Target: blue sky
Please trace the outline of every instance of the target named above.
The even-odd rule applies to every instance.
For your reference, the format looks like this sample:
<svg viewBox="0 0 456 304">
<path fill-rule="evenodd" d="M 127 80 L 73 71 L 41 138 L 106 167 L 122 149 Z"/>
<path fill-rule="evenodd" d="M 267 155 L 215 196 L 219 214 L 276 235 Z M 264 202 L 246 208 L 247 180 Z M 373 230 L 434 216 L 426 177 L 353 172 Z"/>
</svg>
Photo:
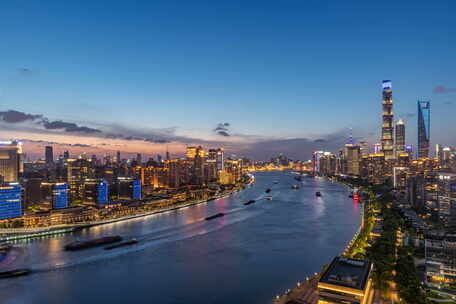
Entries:
<svg viewBox="0 0 456 304">
<path fill-rule="evenodd" d="M 404 117 L 408 123 L 408 142 L 415 144 L 416 102 L 418 98 L 432 99 L 432 137 L 434 142 L 456 144 L 450 132 L 438 132 L 452 127 L 456 101 L 456 59 L 456 2 L 450 1 L 124 1 L 8 1 L 0 4 L 0 102 L 0 111 L 12 110 L 43 115 L 52 120 L 63 120 L 91 127 L 128 130 L 154 130 L 173 127 L 173 135 L 216 143 L 228 141 L 234 152 L 246 151 L 255 156 L 254 147 L 247 148 L 249 142 L 297 138 L 314 139 L 348 132 L 346 128 L 353 127 L 355 136 L 368 138 L 373 143 L 379 137 L 381 80 L 392 79 L 396 115 Z M 221 138 L 211 130 L 220 122 L 229 122 L 231 138 Z M 450 88 L 441 94 L 432 93 L 436 85 Z M 4 131 L 1 136 L 15 137 L 13 131 Z M 294 158 L 302 155 L 298 146 Z"/>
</svg>

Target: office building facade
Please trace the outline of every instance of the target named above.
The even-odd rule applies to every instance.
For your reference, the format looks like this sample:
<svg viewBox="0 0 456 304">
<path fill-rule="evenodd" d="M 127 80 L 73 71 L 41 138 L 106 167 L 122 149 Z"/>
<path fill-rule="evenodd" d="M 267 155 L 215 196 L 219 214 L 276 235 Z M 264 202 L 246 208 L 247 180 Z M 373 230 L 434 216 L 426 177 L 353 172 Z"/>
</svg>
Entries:
<svg viewBox="0 0 456 304">
<path fill-rule="evenodd" d="M 22 155 L 21 146 L 18 142 L 10 141 L 6 142 L 0 142 L 0 177 L 3 182 L 17 182 L 18 180 L 22 165 Z"/>
<path fill-rule="evenodd" d="M 8 184 L 10 185 L 0 186 L 0 220 L 21 217 L 22 215 L 22 200 L 21 202 L 22 194 L 22 189 L 20 185 L 16 184 Z"/>
<path fill-rule="evenodd" d="M 430 101 L 417 101 L 418 112 L 417 131 L 418 131 L 417 150 L 417 158 L 429 158 L 430 132 Z"/>
<path fill-rule="evenodd" d="M 54 163 L 53 148 L 52 146 L 46 146 L 45 149 L 45 160 L 46 164 L 50 164 Z"/>
<path fill-rule="evenodd" d="M 396 123 L 395 130 L 395 147 L 396 159 L 401 153 L 405 153 L 405 125 L 404 121 L 401 119 Z"/>
<path fill-rule="evenodd" d="M 382 86 L 382 122 L 382 134 L 381 138 L 382 152 L 384 153 L 386 161 L 394 159 L 393 142 L 393 108 L 392 89 L 391 80 L 384 80 Z"/>
</svg>

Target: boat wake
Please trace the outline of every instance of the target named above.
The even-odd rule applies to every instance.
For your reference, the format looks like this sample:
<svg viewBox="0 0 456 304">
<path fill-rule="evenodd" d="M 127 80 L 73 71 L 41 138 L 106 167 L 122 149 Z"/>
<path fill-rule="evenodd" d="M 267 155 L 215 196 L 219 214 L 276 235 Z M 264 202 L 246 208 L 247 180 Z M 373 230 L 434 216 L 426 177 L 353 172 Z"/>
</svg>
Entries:
<svg viewBox="0 0 456 304">
<path fill-rule="evenodd" d="M 191 222 L 176 226 L 159 229 L 154 229 L 140 235 L 129 235 L 128 238 L 134 238 L 139 242 L 133 245 L 114 249 L 108 252 L 101 247 L 89 249 L 85 251 L 83 256 L 75 256 L 70 254 L 65 254 L 64 261 L 56 263 L 54 262 L 41 263 L 31 265 L 32 272 L 47 272 L 67 268 L 114 258 L 144 250 L 150 247 L 183 240 L 207 234 L 222 229 L 227 226 L 240 222 L 259 215 L 274 207 L 274 204 L 263 204 L 259 202 L 257 205 L 262 206 L 259 208 L 249 208 L 250 206 L 237 207 L 223 213 L 225 216 L 206 222 L 205 217 L 198 218 Z M 265 195 L 260 195 L 254 200 L 266 202 Z"/>
</svg>

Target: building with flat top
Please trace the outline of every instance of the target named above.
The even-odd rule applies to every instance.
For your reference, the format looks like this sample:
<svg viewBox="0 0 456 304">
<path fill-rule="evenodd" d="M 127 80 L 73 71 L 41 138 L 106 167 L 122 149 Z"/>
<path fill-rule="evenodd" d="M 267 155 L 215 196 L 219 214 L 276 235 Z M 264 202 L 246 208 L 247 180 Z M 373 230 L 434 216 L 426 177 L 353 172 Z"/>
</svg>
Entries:
<svg viewBox="0 0 456 304">
<path fill-rule="evenodd" d="M 341 257 L 335 257 L 329 266 L 322 275 L 318 283 L 318 294 L 319 292 L 318 304 L 324 304 L 343 303 L 350 304 L 366 304 L 371 303 L 371 284 L 370 275 L 372 268 L 372 263 L 368 260 L 356 260 L 340 256 Z"/>
<path fill-rule="evenodd" d="M 6 219 L 20 217 L 22 216 L 22 204 L 21 206 L 22 189 L 19 184 L 14 183 L 14 184 L 5 185 L 0 187 L 0 219 Z"/>
<path fill-rule="evenodd" d="M 8 141 L 4 142 L 0 142 L 0 178 L 2 182 L 18 182 L 19 174 L 22 170 L 22 151 L 21 144 L 17 142 L 13 141 Z"/>
</svg>

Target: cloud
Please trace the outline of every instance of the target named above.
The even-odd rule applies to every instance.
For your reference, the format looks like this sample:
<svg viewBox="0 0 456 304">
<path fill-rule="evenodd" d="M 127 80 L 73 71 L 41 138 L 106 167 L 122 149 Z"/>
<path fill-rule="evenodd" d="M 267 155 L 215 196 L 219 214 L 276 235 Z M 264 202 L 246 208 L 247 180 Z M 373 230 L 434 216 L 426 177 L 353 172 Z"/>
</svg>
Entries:
<svg viewBox="0 0 456 304">
<path fill-rule="evenodd" d="M 230 125 L 230 123 L 226 122 L 222 123 L 218 123 L 216 127 L 213 130 L 216 134 L 222 136 L 227 137 L 231 136 L 228 128 Z"/>
<path fill-rule="evenodd" d="M 60 120 L 58 121 L 49 121 L 45 119 L 41 122 L 46 129 L 62 129 L 67 132 L 71 132 L 92 133 L 100 133 L 103 131 L 96 129 L 83 126 L 78 126 L 77 124 L 73 123 L 65 122 Z"/>
<path fill-rule="evenodd" d="M 456 88 L 452 88 L 446 87 L 442 85 L 438 85 L 433 88 L 433 93 L 438 94 L 454 93 L 456 92 Z"/>
<path fill-rule="evenodd" d="M 78 147 L 92 147 L 92 145 L 79 143 L 70 144 L 52 141 L 41 140 L 23 139 L 18 139 L 18 141 L 26 143 L 33 143 L 45 145 L 57 145 L 61 146 Z"/>
<path fill-rule="evenodd" d="M 10 110 L 6 111 L 0 112 L 0 119 L 5 122 L 10 123 L 17 123 L 27 121 L 34 121 L 34 120 L 42 118 L 42 116 L 40 115 L 35 115 L 13 110 Z"/>
<path fill-rule="evenodd" d="M 14 110 L 9 110 L 7 111 L 0 112 L 0 120 L 6 123 L 17 124 L 17 123 L 32 122 L 38 125 L 42 125 L 45 129 L 50 130 L 64 130 L 65 132 L 96 133 L 101 133 L 101 130 L 96 129 L 84 126 L 80 126 L 75 123 L 65 122 L 61 120 L 51 121 L 42 115 L 38 114 L 31 114 Z"/>
<path fill-rule="evenodd" d="M 85 144 L 75 143 L 77 144 L 69 144 L 70 146 L 77 147 L 92 147 L 91 145 Z"/>
<path fill-rule="evenodd" d="M 223 131 L 218 131 L 217 134 L 223 136 L 228 137 L 231 135 L 225 131 L 221 130 Z"/>
</svg>

